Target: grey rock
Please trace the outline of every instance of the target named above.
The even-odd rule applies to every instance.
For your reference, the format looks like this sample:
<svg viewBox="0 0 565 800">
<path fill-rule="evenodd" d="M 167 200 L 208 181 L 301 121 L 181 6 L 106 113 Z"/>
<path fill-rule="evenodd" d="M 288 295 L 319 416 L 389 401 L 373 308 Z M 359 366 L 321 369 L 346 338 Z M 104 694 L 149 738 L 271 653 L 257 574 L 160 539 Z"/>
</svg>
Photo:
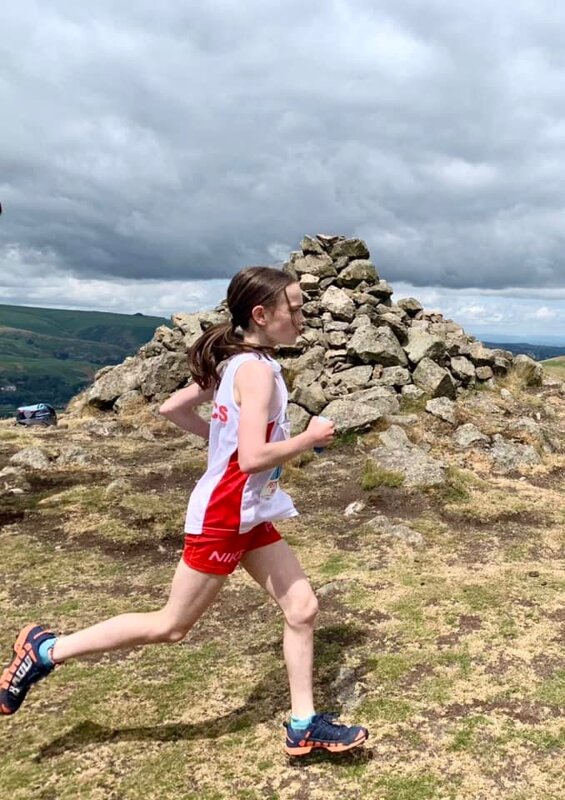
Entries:
<svg viewBox="0 0 565 800">
<path fill-rule="evenodd" d="M 426 405 L 426 410 L 431 414 L 442 419 L 450 424 L 455 425 L 457 420 L 456 415 L 456 407 L 455 403 L 446 397 L 438 397 L 428 401 Z"/>
<path fill-rule="evenodd" d="M 118 420 L 114 419 L 107 419 L 105 420 L 92 420 L 88 421 L 83 425 L 83 429 L 87 432 L 93 435 L 103 437 L 108 437 L 119 434 L 122 431 Z"/>
<path fill-rule="evenodd" d="M 411 383 L 411 376 L 409 370 L 403 367 L 398 366 L 396 367 L 384 367 L 380 376 L 375 380 L 379 384 L 391 386 L 398 386 L 398 387 L 407 385 Z"/>
<path fill-rule="evenodd" d="M 355 316 L 355 305 L 352 299 L 341 289 L 335 286 L 329 286 L 325 291 L 321 299 L 322 306 L 330 312 L 332 316 L 339 320 L 344 320 L 349 322 L 353 320 Z"/>
<path fill-rule="evenodd" d="M 469 341 L 466 337 L 454 337 L 448 334 L 446 338 L 446 351 L 450 357 L 463 357 L 467 358 L 470 356 L 471 348 Z"/>
<path fill-rule="evenodd" d="M 424 390 L 412 384 L 401 387 L 401 393 L 403 397 L 409 400 L 417 400 L 423 397 L 425 394 Z"/>
<path fill-rule="evenodd" d="M 363 402 L 354 399 L 352 394 L 346 398 L 333 400 L 323 409 L 323 415 L 334 421 L 337 433 L 343 433 L 358 430 L 366 429 L 388 412 L 388 406 L 385 398 L 381 401 Z"/>
<path fill-rule="evenodd" d="M 198 316 L 203 332 L 213 326 L 226 323 L 229 319 L 229 314 L 225 308 L 221 311 L 213 310 L 209 311 L 199 312 Z"/>
<path fill-rule="evenodd" d="M 422 535 L 408 526 L 400 522 L 393 521 L 380 513 L 366 524 L 376 532 L 385 536 L 390 536 L 405 542 L 410 545 L 417 546 L 422 546 L 424 542 Z"/>
<path fill-rule="evenodd" d="M 312 414 L 319 414 L 326 405 L 327 401 L 323 390 L 320 385 L 314 383 L 307 386 L 298 386 L 292 393 L 290 397 L 293 403 L 300 405 Z"/>
<path fill-rule="evenodd" d="M 476 367 L 476 376 L 478 380 L 483 381 L 488 381 L 493 378 L 494 374 L 493 369 L 489 366 L 485 366 L 481 367 Z"/>
<path fill-rule="evenodd" d="M 303 304 L 302 311 L 303 315 L 308 318 L 313 317 L 319 317 L 321 310 L 321 303 L 318 301 L 310 301 Z M 312 320 L 309 319 L 308 324 L 312 324 Z"/>
<path fill-rule="evenodd" d="M 307 273 L 305 273 L 300 276 L 300 286 L 302 290 L 307 291 L 313 291 L 317 290 L 319 286 L 320 278 L 317 276 Z"/>
<path fill-rule="evenodd" d="M 397 413 L 400 409 L 398 396 L 393 387 L 376 385 L 368 388 L 353 392 L 348 399 L 355 400 L 365 403 L 379 403 L 386 413 Z"/>
<path fill-rule="evenodd" d="M 524 468 L 540 464 L 542 460 L 540 456 L 533 446 L 526 444 L 521 444 L 509 441 L 497 433 L 493 438 L 493 443 L 490 453 L 493 460 L 493 472 L 500 474 L 507 474 L 511 472 L 520 471 Z"/>
<path fill-rule="evenodd" d="M 398 414 L 389 414 L 385 415 L 384 419 L 390 426 L 395 425 L 403 427 L 411 427 L 419 422 L 419 418 L 417 414 Z"/>
<path fill-rule="evenodd" d="M 446 477 L 444 464 L 434 459 L 409 440 L 404 430 L 398 426 L 393 426 L 386 431 L 380 434 L 381 445 L 370 452 L 370 456 L 380 468 L 402 473 L 405 479 L 404 485 L 408 487 L 417 486 L 431 486 L 445 483 Z"/>
<path fill-rule="evenodd" d="M 185 383 L 190 376 L 186 354 L 166 352 L 161 355 L 151 359 L 147 359 L 143 364 L 139 374 L 139 387 L 144 396 L 149 398 L 161 394 L 169 394 Z M 133 389 L 138 387 L 130 387 Z"/>
<path fill-rule="evenodd" d="M 357 312 L 354 320 L 350 323 L 349 328 L 349 332 L 354 332 L 361 328 L 369 328 L 373 326 L 373 320 L 370 315 L 362 314 Z"/>
<path fill-rule="evenodd" d="M 51 463 L 49 456 L 44 450 L 36 447 L 28 447 L 16 452 L 10 459 L 10 464 L 20 465 L 27 468 L 39 470 L 49 468 Z"/>
<path fill-rule="evenodd" d="M 520 417 L 511 421 L 506 428 L 506 434 L 512 438 L 520 440 L 535 440 L 538 444 L 542 444 L 544 439 L 543 431 L 539 423 L 528 417 Z"/>
<path fill-rule="evenodd" d="M 324 255 L 325 251 L 321 243 L 317 240 L 309 236 L 305 236 L 300 243 L 300 247 L 302 251 L 305 255 L 311 254 L 320 255 Z"/>
<path fill-rule="evenodd" d="M 469 356 L 472 362 L 477 366 L 493 366 L 495 357 L 493 351 L 486 347 L 480 342 L 471 343 Z"/>
<path fill-rule="evenodd" d="M 195 313 L 190 314 L 182 313 L 176 313 L 171 316 L 171 319 L 173 325 L 179 328 L 184 336 L 186 341 L 191 343 L 197 339 L 201 335 L 202 331 L 199 319 L 199 314 Z"/>
<path fill-rule="evenodd" d="M 85 393 L 85 398 L 88 404 L 102 408 L 111 406 L 117 398 L 126 393 L 140 388 L 142 377 L 146 370 L 146 361 L 140 358 L 126 358 L 123 363 L 108 370 L 99 372 L 94 383 Z"/>
<path fill-rule="evenodd" d="M 325 332 L 332 332 L 339 331 L 344 332 L 349 330 L 349 323 L 344 321 L 338 321 L 332 319 L 324 321 L 323 326 Z"/>
<path fill-rule="evenodd" d="M 322 364 L 317 364 L 311 368 L 303 370 L 297 373 L 293 381 L 292 389 L 294 389 L 307 387 L 319 380 L 322 373 Z"/>
<path fill-rule="evenodd" d="M 478 445 L 486 445 L 490 443 L 490 438 L 484 434 L 472 423 L 467 423 L 458 427 L 453 436 L 454 445 L 464 449 Z"/>
<path fill-rule="evenodd" d="M 349 390 L 356 389 L 367 384 L 371 380 L 372 366 L 359 366 L 357 367 L 352 367 L 346 370 L 341 371 L 335 376 L 339 384 L 344 386 Z"/>
<path fill-rule="evenodd" d="M 388 284 L 386 280 L 381 280 L 373 286 L 368 287 L 366 291 L 370 294 L 374 296 L 378 299 L 383 299 L 388 300 L 392 296 L 393 292 L 392 287 Z"/>
<path fill-rule="evenodd" d="M 418 364 L 413 374 L 412 378 L 414 383 L 432 397 L 446 396 L 451 398 L 455 398 L 455 385 L 449 372 L 441 367 L 429 358 L 423 358 Z"/>
<path fill-rule="evenodd" d="M 145 399 L 140 390 L 135 389 L 121 395 L 114 403 L 114 409 L 125 414 L 138 409 L 141 405 L 145 404 Z"/>
<path fill-rule="evenodd" d="M 333 259 L 337 259 L 341 257 L 346 257 L 349 259 L 368 259 L 370 254 L 365 242 L 359 239 L 353 238 L 340 240 L 331 247 L 331 254 Z"/>
<path fill-rule="evenodd" d="M 79 446 L 69 446 L 61 449 L 56 460 L 56 467 L 64 467 L 85 466 L 93 463 L 94 459 L 90 452 Z"/>
<path fill-rule="evenodd" d="M 337 281 L 338 285 L 350 288 L 356 288 L 363 280 L 372 283 L 378 280 L 378 275 L 375 267 L 370 260 L 357 259 L 350 262 L 339 274 Z"/>
<path fill-rule="evenodd" d="M 330 277 L 335 277 L 337 273 L 330 257 L 325 253 L 321 255 L 312 255 L 300 256 L 291 262 L 294 269 L 299 277 L 305 274 L 310 274 L 316 276 L 320 279 Z"/>
<path fill-rule="evenodd" d="M 452 357 L 450 363 L 450 368 L 453 374 L 464 382 L 469 382 L 474 380 L 476 376 L 476 370 L 474 364 L 467 358 L 463 356 Z"/>
<path fill-rule="evenodd" d="M 327 334 L 327 339 L 329 347 L 338 348 L 342 348 L 346 345 L 347 341 L 347 334 L 343 331 L 332 331 Z"/>
<path fill-rule="evenodd" d="M 339 670 L 333 685 L 332 692 L 341 710 L 346 713 L 352 713 L 363 700 L 368 691 L 367 687 L 357 678 L 358 670 L 347 666 L 342 665 Z"/>
<path fill-rule="evenodd" d="M 368 325 L 357 329 L 351 338 L 347 349 L 348 355 L 359 359 L 365 363 L 379 363 L 385 366 L 403 366 L 407 364 L 407 359 L 400 343 L 392 331 L 386 327 L 377 328 Z"/>
<path fill-rule="evenodd" d="M 409 359 L 413 364 L 417 364 L 425 358 L 435 360 L 443 355 L 445 348 L 445 344 L 444 340 L 437 336 L 433 336 L 425 331 L 414 329 L 408 330 L 408 339 L 407 343 L 404 347 Z"/>
<path fill-rule="evenodd" d="M 344 348 L 343 350 L 332 350 L 325 353 L 324 359 L 327 366 L 331 367 L 336 365 L 347 360 L 347 352 Z"/>
<path fill-rule="evenodd" d="M 289 369 L 296 373 L 298 373 L 304 370 L 321 368 L 323 365 L 325 350 L 322 346 L 315 345 L 297 358 L 281 361 L 284 367 Z"/>
<path fill-rule="evenodd" d="M 543 381 L 543 366 L 527 355 L 521 354 L 514 357 L 513 368 L 513 372 L 520 377 L 526 386 L 541 386 Z"/>
<path fill-rule="evenodd" d="M 291 435 L 294 436 L 304 431 L 308 425 L 311 416 L 305 409 L 300 406 L 290 402 L 287 408 L 287 413 L 291 428 Z"/>
<path fill-rule="evenodd" d="M 362 500 L 354 501 L 347 506 L 344 512 L 344 516 L 348 517 L 352 517 L 357 515 L 361 513 L 366 507 L 366 503 Z"/>
<path fill-rule="evenodd" d="M 388 310 L 384 313 L 379 314 L 377 318 L 379 325 L 387 324 L 390 327 L 400 342 L 403 346 L 408 340 L 408 329 L 404 323 L 398 318 L 399 317 Z"/>
<path fill-rule="evenodd" d="M 180 329 L 174 330 L 163 324 L 156 329 L 153 336 L 153 340 L 169 350 L 175 350 L 184 342 L 184 338 Z"/>
<path fill-rule="evenodd" d="M 397 301 L 397 305 L 406 311 L 409 316 L 415 316 L 418 312 L 423 311 L 423 306 L 417 299 L 413 298 L 404 298 Z"/>
</svg>

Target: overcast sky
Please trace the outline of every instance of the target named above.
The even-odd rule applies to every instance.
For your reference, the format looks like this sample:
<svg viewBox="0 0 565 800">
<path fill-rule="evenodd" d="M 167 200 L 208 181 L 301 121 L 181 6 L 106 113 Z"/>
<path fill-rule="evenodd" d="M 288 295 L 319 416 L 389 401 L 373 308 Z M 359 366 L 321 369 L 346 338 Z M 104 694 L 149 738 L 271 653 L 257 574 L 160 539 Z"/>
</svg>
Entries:
<svg viewBox="0 0 565 800">
<path fill-rule="evenodd" d="M 365 238 L 380 274 L 401 294 L 413 294 L 475 331 L 565 333 L 565 6 L 543 0 L 379 0 L 285 0 L 212 0 L 199 4 L 169 0 L 76 4 L 76 0 L 22 1 L 0 7 L 0 133 L 0 302 L 161 314 L 212 306 L 223 297 L 227 279 L 244 265 L 281 262 L 306 233 L 340 233 Z"/>
</svg>

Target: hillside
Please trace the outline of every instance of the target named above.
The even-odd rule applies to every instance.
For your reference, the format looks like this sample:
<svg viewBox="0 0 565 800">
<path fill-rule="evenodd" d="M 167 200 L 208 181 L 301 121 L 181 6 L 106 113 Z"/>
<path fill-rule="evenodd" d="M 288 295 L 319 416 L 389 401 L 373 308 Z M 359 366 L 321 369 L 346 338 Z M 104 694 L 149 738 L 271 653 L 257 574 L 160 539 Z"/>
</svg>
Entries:
<svg viewBox="0 0 565 800">
<path fill-rule="evenodd" d="M 565 356 L 560 356 L 562 357 L 552 358 L 547 360 L 543 362 L 543 366 L 545 370 L 558 377 L 565 380 Z"/>
<path fill-rule="evenodd" d="M 315 691 L 320 708 L 341 710 L 344 720 L 368 725 L 372 735 L 365 749 L 334 760 L 315 755 L 296 766 L 283 756 L 282 722 L 288 714 L 289 698 L 282 657 L 281 618 L 275 606 L 241 568 L 228 582 L 215 604 L 181 645 L 148 647 L 70 663 L 33 690 L 22 711 L 0 725 L 1 798 L 109 798 L 159 800 L 287 800 L 359 798 L 375 800 L 558 800 L 563 775 L 558 755 L 563 744 L 562 573 L 559 560 L 565 514 L 565 398 L 557 381 L 526 389 L 511 375 L 498 386 L 465 392 L 457 398 L 451 424 L 426 410 L 424 401 L 402 400 L 401 415 L 384 416 L 368 434 L 343 436 L 321 455 L 307 454 L 284 467 L 283 480 L 302 515 L 279 526 L 300 559 L 321 601 L 316 641 Z M 119 612 L 156 609 L 163 604 L 180 551 L 186 499 L 205 466 L 205 451 L 195 438 L 150 415 L 143 422 L 100 413 L 97 420 L 63 416 L 59 428 L 23 430 L 6 421 L 0 424 L 0 462 L 4 529 L 0 533 L 2 571 L 0 651 L 6 658 L 16 629 L 32 618 L 67 633 Z M 387 470 L 375 468 L 375 454 L 401 426 L 407 434 L 411 462 L 426 457 L 445 465 L 445 483 L 413 485 L 401 471 L 407 467 L 399 454 Z M 505 462 L 508 452 L 536 455 L 532 465 Z M 32 468 L 28 448 L 40 449 L 47 463 Z"/>
<path fill-rule="evenodd" d="M 378 275 L 363 241 L 325 236 L 305 239 L 287 266 L 305 291 L 306 329 L 295 345 L 277 353 L 291 394 L 288 409 L 293 433 L 303 430 L 312 414 L 324 413 L 336 422 L 337 440 L 319 456 L 310 451 L 284 465 L 282 479 L 301 515 L 277 525 L 297 554 L 320 600 L 316 640 L 315 698 L 319 710 L 339 710 L 347 722 L 361 722 L 372 731 L 367 747 L 335 759 L 315 753 L 297 764 L 284 757 L 282 721 L 288 716 L 289 697 L 282 655 L 282 620 L 275 606 L 241 568 L 228 580 L 219 598 L 182 643 L 113 653 L 66 664 L 33 691 L 22 712 L 0 725 L 0 747 L 5 757 L 0 776 L 0 797 L 27 800 L 34 793 L 46 800 L 106 798 L 161 800 L 342 800 L 558 800 L 561 796 L 565 676 L 562 657 L 563 529 L 565 518 L 565 384 L 527 357 L 487 348 L 438 312 L 427 313 L 414 297 L 392 302 L 393 289 Z M 7 655 L 15 630 L 32 618 L 67 633 L 121 612 L 162 608 L 183 543 L 182 530 L 187 498 L 206 466 L 206 445 L 158 417 L 156 404 L 189 379 L 185 351 L 206 326 L 225 318 L 225 306 L 210 312 L 173 315 L 173 329 L 161 327 L 133 358 L 104 372 L 70 404 L 57 429 L 20 429 L 11 421 L 0 422 L 1 562 L 2 570 L 0 650 Z"/>
<path fill-rule="evenodd" d="M 515 343 L 486 341 L 485 339 L 484 343 L 487 347 L 502 348 L 516 354 L 525 354 L 538 361 L 542 361 L 564 355 L 565 351 L 565 347 L 561 346 L 560 347 L 524 342 Z"/>
<path fill-rule="evenodd" d="M 0 416 L 10 415 L 18 405 L 36 402 L 47 402 L 57 407 L 63 407 L 70 399 L 93 379 L 95 372 L 103 366 L 119 363 L 151 338 L 156 327 L 170 322 L 158 317 L 0 305 Z"/>
</svg>

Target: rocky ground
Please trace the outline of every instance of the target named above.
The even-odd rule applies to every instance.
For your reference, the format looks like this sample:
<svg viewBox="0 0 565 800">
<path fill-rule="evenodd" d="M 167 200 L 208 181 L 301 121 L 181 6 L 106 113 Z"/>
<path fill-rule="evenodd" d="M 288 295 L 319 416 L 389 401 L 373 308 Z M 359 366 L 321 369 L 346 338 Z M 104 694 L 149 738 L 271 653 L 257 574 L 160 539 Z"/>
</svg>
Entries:
<svg viewBox="0 0 565 800">
<path fill-rule="evenodd" d="M 562 533 L 565 520 L 565 398 L 559 381 L 547 379 L 542 387 L 525 389 L 510 377 L 493 386 L 460 394 L 456 401 L 407 397 L 363 434 L 346 433 L 321 456 L 307 455 L 286 467 L 285 480 L 302 516 L 279 526 L 300 557 L 321 599 L 317 641 L 316 693 L 320 709 L 339 709 L 347 720 L 365 723 L 372 732 L 366 749 L 334 760 L 321 756 L 294 764 L 282 754 L 282 724 L 289 702 L 281 650 L 281 623 L 276 609 L 241 570 L 234 575 L 218 601 L 183 644 L 135 650 L 68 664 L 35 689 L 18 716 L 1 721 L 0 797 L 15 800 L 125 800 L 143 798 L 298 800 L 309 798 L 557 800 L 561 798 L 564 694 Z M 38 619 L 65 633 L 125 610 L 156 608 L 163 602 L 182 543 L 182 526 L 187 496 L 205 463 L 205 451 L 199 443 L 149 414 L 144 421 L 93 413 L 91 418 L 64 417 L 57 429 L 21 430 L 9 422 L 0 423 L 2 653 L 7 657 L 14 634 L 25 622 Z"/>
</svg>

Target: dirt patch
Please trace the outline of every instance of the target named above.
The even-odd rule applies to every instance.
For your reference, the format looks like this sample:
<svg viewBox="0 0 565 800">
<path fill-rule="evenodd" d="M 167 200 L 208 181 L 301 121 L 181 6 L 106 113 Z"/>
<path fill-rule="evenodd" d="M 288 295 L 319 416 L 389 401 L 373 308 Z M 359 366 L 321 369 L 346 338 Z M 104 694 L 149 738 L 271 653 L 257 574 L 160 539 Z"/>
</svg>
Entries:
<svg viewBox="0 0 565 800">
<path fill-rule="evenodd" d="M 438 647 L 442 648 L 457 645 L 466 634 L 475 632 L 482 627 L 482 621 L 480 617 L 469 615 L 461 615 L 458 622 L 459 626 L 458 630 L 448 634 L 440 636 L 436 640 Z"/>
<path fill-rule="evenodd" d="M 553 656 L 549 656 L 545 654 L 541 655 L 541 654 L 534 657 L 531 662 L 531 666 L 537 676 L 543 679 L 549 679 L 554 677 L 556 673 L 563 668 L 563 659 Z"/>
<path fill-rule="evenodd" d="M 407 520 L 417 519 L 425 513 L 431 510 L 432 505 L 429 499 L 426 495 L 400 487 L 396 488 L 383 487 L 372 491 L 369 497 L 370 505 L 374 513 L 381 513 L 387 516 Z"/>
<path fill-rule="evenodd" d="M 548 720 L 561 717 L 561 710 L 554 706 L 549 706 L 533 701 L 517 699 L 484 702 L 478 700 L 467 704 L 455 703 L 430 712 L 426 715 L 428 719 L 446 718 L 451 720 L 456 719 L 463 719 L 471 715 L 498 713 L 524 724 L 529 725 L 536 725 Z"/>
<path fill-rule="evenodd" d="M 190 492 L 194 487 L 196 483 L 202 475 L 202 470 L 196 468 L 183 471 L 174 471 L 169 474 L 165 474 L 157 471 L 144 474 L 136 474 L 133 476 L 132 483 L 136 490 L 140 491 L 155 492 L 165 492 L 180 489 L 185 489 L 187 493 L 187 500 Z"/>
<path fill-rule="evenodd" d="M 555 490 L 562 490 L 565 483 L 565 468 L 557 468 L 546 474 L 536 476 L 534 475 L 528 476 L 528 483 L 533 486 L 544 489 Z"/>
</svg>

